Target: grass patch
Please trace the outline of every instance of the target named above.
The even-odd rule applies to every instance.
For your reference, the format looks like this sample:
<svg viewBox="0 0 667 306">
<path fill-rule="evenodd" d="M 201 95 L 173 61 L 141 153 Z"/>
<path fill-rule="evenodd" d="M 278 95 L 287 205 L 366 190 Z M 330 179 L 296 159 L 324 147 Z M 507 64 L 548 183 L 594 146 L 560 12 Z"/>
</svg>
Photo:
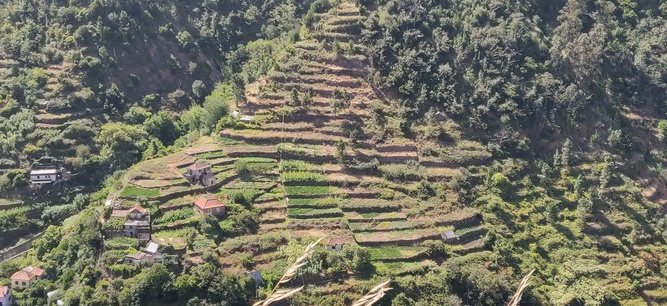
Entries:
<svg viewBox="0 0 667 306">
<path fill-rule="evenodd" d="M 372 260 L 381 260 L 404 259 L 409 259 L 414 257 L 426 251 L 427 249 L 426 247 L 412 246 L 383 246 L 379 247 L 366 247 L 370 255 Z"/>
<path fill-rule="evenodd" d="M 269 234 L 250 236 L 245 236 L 229 239 L 221 243 L 219 247 L 219 252 L 222 254 L 230 254 L 240 252 L 252 252 L 256 254 L 269 250 L 274 250 L 281 246 L 286 245 L 288 241 L 288 239 L 286 235 L 282 233 L 267 233 Z"/>
<path fill-rule="evenodd" d="M 106 248 L 110 249 L 121 250 L 125 250 L 129 248 L 138 248 L 136 247 L 140 244 L 139 243 L 138 239 L 134 238 L 126 237 L 115 237 L 113 238 L 105 241 L 104 243 L 106 247 Z"/>
<path fill-rule="evenodd" d="M 371 231 L 394 230 L 407 230 L 414 229 L 414 226 L 410 222 L 404 221 L 385 221 L 381 222 L 358 222 L 350 224 L 350 229 L 354 231 Z"/>
<path fill-rule="evenodd" d="M 209 152 L 202 153 L 198 154 L 195 154 L 196 157 L 200 159 L 214 159 L 218 158 L 225 157 L 228 155 L 222 151 L 211 151 Z"/>
<path fill-rule="evenodd" d="M 303 161 L 299 160 L 283 160 L 280 165 L 280 170 L 283 172 L 320 172 L 322 168 L 317 165 Z"/>
<path fill-rule="evenodd" d="M 271 172 L 278 165 L 275 161 L 271 159 L 249 158 L 243 158 L 236 161 L 234 165 L 238 173 L 242 175 L 265 174 Z M 256 159 L 258 161 L 252 161 Z"/>
<path fill-rule="evenodd" d="M 147 189 L 131 186 L 127 186 L 121 191 L 120 196 L 123 197 L 134 197 L 132 198 L 145 197 L 149 198 L 152 197 L 156 197 L 160 194 L 160 190 Z"/>
<path fill-rule="evenodd" d="M 178 210 L 166 212 L 160 217 L 156 219 L 153 224 L 157 225 L 160 224 L 164 224 L 186 219 L 194 215 L 195 213 L 193 207 L 186 207 Z"/>
</svg>

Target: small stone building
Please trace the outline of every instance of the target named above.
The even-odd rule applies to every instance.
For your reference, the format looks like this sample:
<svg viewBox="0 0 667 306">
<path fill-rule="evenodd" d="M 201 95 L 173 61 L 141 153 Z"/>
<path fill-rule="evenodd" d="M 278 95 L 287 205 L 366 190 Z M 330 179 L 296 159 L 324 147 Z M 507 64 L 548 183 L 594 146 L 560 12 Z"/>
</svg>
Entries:
<svg viewBox="0 0 667 306">
<path fill-rule="evenodd" d="M 458 238 L 454 231 L 452 230 L 447 230 L 441 234 L 442 239 L 445 241 L 450 241 L 458 239 Z"/>
<path fill-rule="evenodd" d="M 215 176 L 212 172 L 212 167 L 208 164 L 200 162 L 197 162 L 187 168 L 185 176 L 188 181 L 192 184 L 200 184 L 205 187 L 209 187 L 215 184 L 217 180 Z"/>
<path fill-rule="evenodd" d="M 123 224 L 122 234 L 127 237 L 136 238 L 142 243 L 148 242 L 151 238 L 150 211 L 140 206 L 136 206 L 127 210 L 123 210 L 113 209 L 111 217 L 127 218 Z"/>
</svg>

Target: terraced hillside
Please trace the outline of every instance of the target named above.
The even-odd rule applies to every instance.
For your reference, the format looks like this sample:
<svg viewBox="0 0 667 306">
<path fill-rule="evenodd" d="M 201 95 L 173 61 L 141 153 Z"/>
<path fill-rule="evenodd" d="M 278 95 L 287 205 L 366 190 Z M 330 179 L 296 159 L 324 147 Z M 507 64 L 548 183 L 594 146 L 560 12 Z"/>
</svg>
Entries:
<svg viewBox="0 0 667 306">
<path fill-rule="evenodd" d="M 271 202 L 271 211 L 264 203 L 259 206 L 268 215 L 263 217 L 264 231 L 289 229 L 293 235 L 315 236 L 340 236 L 354 238 L 357 244 L 368 249 L 378 270 L 388 273 L 405 273 L 435 264 L 427 254 L 429 244 L 442 240 L 441 233 L 455 229 L 460 238 L 448 242 L 454 252 L 465 253 L 483 249 L 484 226 L 476 211 L 460 207 L 455 193 L 446 184 L 459 173 L 458 167 L 482 162 L 490 156 L 478 142 L 462 141 L 442 147 L 434 143 L 410 140 L 402 136 L 395 105 L 373 89 L 367 81 L 367 62 L 363 54 L 364 46 L 358 44 L 359 21 L 363 18 L 353 4 L 346 2 L 324 14 L 306 37 L 287 49 L 273 70 L 246 90 L 246 103 L 239 105 L 241 115 L 252 116 L 252 121 L 239 122 L 221 132 L 220 137 L 241 142 L 240 147 L 253 146 L 253 152 L 247 151 L 247 156 L 273 156 L 279 160 L 281 179 L 287 199 L 286 203 Z M 431 156 L 439 151 L 450 157 L 449 161 Z"/>
</svg>

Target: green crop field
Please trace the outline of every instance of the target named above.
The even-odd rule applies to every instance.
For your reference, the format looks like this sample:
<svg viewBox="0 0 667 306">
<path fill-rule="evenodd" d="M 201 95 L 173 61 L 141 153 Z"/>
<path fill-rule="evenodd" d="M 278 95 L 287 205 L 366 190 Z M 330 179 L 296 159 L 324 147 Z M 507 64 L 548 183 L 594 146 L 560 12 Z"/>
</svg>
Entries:
<svg viewBox="0 0 667 306">
<path fill-rule="evenodd" d="M 321 208 L 326 208 L 337 207 L 341 199 L 330 197 L 328 198 L 296 198 L 290 199 L 288 203 L 288 207 L 300 207 Z"/>
<path fill-rule="evenodd" d="M 428 250 L 426 247 L 412 246 L 383 246 L 381 247 L 367 247 L 365 248 L 371 256 L 372 260 L 402 259 L 409 259 L 414 257 Z"/>
<path fill-rule="evenodd" d="M 285 189 L 288 195 L 296 194 L 297 195 L 312 195 L 325 194 L 329 194 L 331 191 L 329 186 L 285 186 Z"/>
</svg>

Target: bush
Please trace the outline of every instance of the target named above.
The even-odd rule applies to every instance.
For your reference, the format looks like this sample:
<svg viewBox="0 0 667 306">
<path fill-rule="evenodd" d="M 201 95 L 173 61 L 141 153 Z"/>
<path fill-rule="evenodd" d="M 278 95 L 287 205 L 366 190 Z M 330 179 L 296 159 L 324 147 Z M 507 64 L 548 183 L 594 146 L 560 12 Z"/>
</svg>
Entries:
<svg viewBox="0 0 667 306">
<path fill-rule="evenodd" d="M 408 165 L 400 164 L 391 164 L 389 165 L 382 165 L 378 168 L 381 172 L 385 178 L 393 180 L 405 180 L 409 176 L 414 175 L 418 175 L 417 169 Z"/>
</svg>

